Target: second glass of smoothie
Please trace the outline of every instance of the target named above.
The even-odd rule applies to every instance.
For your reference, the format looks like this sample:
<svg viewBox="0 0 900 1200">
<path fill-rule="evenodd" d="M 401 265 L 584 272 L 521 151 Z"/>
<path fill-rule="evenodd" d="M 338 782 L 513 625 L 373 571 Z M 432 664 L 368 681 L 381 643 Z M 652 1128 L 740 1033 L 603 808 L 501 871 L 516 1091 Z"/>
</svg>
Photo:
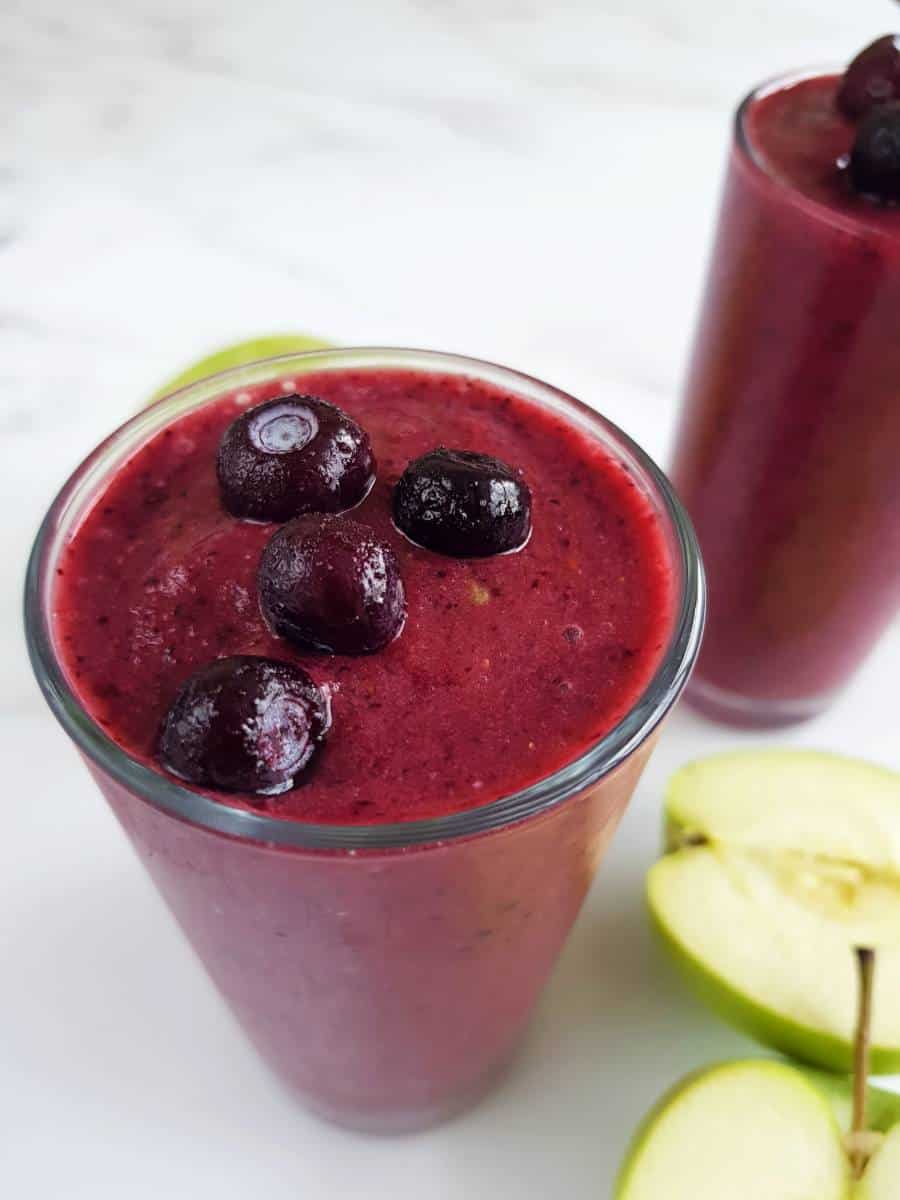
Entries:
<svg viewBox="0 0 900 1200">
<path fill-rule="evenodd" d="M 67 483 L 43 524 L 29 568 L 25 614 L 32 662 L 50 706 L 79 749 L 160 892 L 248 1035 L 278 1074 L 314 1111 L 350 1127 L 387 1132 L 425 1127 L 469 1104 L 491 1084 L 513 1053 L 667 713 L 687 680 L 698 647 L 705 606 L 702 573 L 691 528 L 661 472 L 618 429 L 568 396 L 523 375 L 474 360 L 411 351 L 345 350 L 271 359 L 191 386 L 142 413 L 106 441 Z M 222 508 L 215 479 L 215 451 L 228 424 L 263 401 L 297 391 L 336 404 L 368 430 L 378 462 L 376 483 L 351 515 L 391 545 L 402 571 L 408 612 L 401 636 L 375 655 L 300 652 L 269 629 L 257 605 L 255 581 L 260 554 L 277 526 L 237 520 Z M 301 665 L 330 696 L 334 725 L 314 769 L 291 791 L 252 797 L 189 785 L 165 770 L 157 756 L 160 722 L 183 680 L 205 664 L 234 654 L 267 656 Z M 391 522 L 391 493 L 407 462 L 442 444 L 493 454 L 521 468 L 533 496 L 533 532 L 518 552 L 480 559 L 442 555 L 408 541 Z"/>
<path fill-rule="evenodd" d="M 900 218 L 900 209 L 855 188 L 848 161 L 861 121 L 839 106 L 840 72 L 813 72 L 780 78 L 755 90 L 738 109 L 723 201 L 675 454 L 673 479 L 697 528 L 709 582 L 710 610 L 706 637 L 688 696 L 703 712 L 738 725 L 780 725 L 811 717 L 826 707 L 875 643 L 900 604 Z"/>
</svg>

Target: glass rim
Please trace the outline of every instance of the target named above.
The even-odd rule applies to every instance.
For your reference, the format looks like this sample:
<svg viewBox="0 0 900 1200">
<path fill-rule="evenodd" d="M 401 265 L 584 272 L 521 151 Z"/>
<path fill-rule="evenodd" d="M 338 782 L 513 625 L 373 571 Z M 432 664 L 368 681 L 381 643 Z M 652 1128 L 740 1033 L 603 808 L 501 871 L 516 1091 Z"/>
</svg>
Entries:
<svg viewBox="0 0 900 1200">
<path fill-rule="evenodd" d="M 803 191 L 773 170 L 750 135 L 746 116 L 751 104 L 775 92 L 811 79 L 841 76 L 845 70 L 844 66 L 826 65 L 799 68 L 772 76 L 750 89 L 737 106 L 733 119 L 733 140 L 744 161 L 764 178 L 785 193 L 793 204 L 824 223 L 856 236 L 896 238 L 899 234 L 888 225 L 873 224 L 865 219 L 866 209 L 862 209 L 860 215 L 842 211 Z"/>
<path fill-rule="evenodd" d="M 411 349 L 362 347 L 319 350 L 269 357 L 198 380 L 157 400 L 114 431 L 83 460 L 59 490 L 42 522 L 31 551 L 26 574 L 24 608 L 26 640 L 32 667 L 49 708 L 79 750 L 114 780 L 165 813 L 212 832 L 244 840 L 311 850 L 394 850 L 458 840 L 511 825 L 543 813 L 593 785 L 625 761 L 656 728 L 683 690 L 697 655 L 705 618 L 706 590 L 700 553 L 693 527 L 665 474 L 630 437 L 594 409 L 551 385 L 501 365 L 459 355 Z M 134 451 L 174 416 L 193 409 L 227 391 L 290 373 L 293 363 L 304 370 L 377 367 L 419 369 L 474 377 L 496 383 L 531 401 L 548 405 L 612 441 L 611 451 L 636 464 L 651 495 L 668 520 L 680 590 L 669 640 L 659 666 L 637 701 L 612 729 L 559 769 L 523 789 L 479 805 L 439 817 L 364 825 L 305 822 L 232 806 L 225 800 L 213 799 L 152 768 L 122 749 L 92 718 L 69 686 L 53 645 L 44 580 L 53 581 L 51 555 L 60 551 L 64 518 L 77 497 L 98 485 L 118 463 L 108 461 L 123 444 Z"/>
</svg>

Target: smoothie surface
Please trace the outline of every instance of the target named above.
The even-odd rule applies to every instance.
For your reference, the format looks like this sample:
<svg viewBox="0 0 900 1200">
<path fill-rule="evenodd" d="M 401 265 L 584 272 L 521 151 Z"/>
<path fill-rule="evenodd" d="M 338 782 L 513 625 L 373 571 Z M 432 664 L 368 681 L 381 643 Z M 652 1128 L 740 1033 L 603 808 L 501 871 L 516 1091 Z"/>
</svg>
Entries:
<svg viewBox="0 0 900 1200">
<path fill-rule="evenodd" d="M 845 162 L 852 148 L 858 123 L 844 115 L 836 106 L 835 98 L 841 76 L 834 74 L 810 77 L 789 85 L 766 90 L 744 109 L 744 129 L 753 157 L 775 178 L 815 201 L 859 222 L 865 227 L 887 231 L 900 236 L 900 207 L 882 204 L 853 191 Z"/>
<path fill-rule="evenodd" d="M 471 378 L 398 370 L 346 369 L 319 372 L 230 393 L 176 420 L 141 447 L 101 490 L 61 556 L 54 592 L 53 630 L 64 669 L 84 708 L 125 751 L 161 772 L 155 754 L 162 718 L 187 676 L 216 657 L 235 654 L 265 655 L 301 664 L 331 695 L 334 724 L 326 746 L 295 789 L 273 797 L 212 793 L 221 801 L 299 820 L 359 824 L 433 817 L 488 803 L 546 776 L 576 757 L 620 720 L 644 690 L 661 661 L 673 622 L 675 580 L 665 535 L 652 505 L 626 468 L 587 434 L 523 398 Z M 378 462 L 377 482 L 352 518 L 371 525 L 394 548 L 402 570 L 409 610 L 401 637 L 377 653 L 353 657 L 301 652 L 269 631 L 260 613 L 254 579 L 260 554 L 277 526 L 236 520 L 221 505 L 214 467 L 222 431 L 248 406 L 296 389 L 340 405 L 369 432 Z M 491 453 L 523 471 L 533 493 L 533 534 L 522 551 L 485 559 L 448 558 L 412 545 L 391 523 L 391 491 L 408 461 L 439 445 Z"/>
</svg>

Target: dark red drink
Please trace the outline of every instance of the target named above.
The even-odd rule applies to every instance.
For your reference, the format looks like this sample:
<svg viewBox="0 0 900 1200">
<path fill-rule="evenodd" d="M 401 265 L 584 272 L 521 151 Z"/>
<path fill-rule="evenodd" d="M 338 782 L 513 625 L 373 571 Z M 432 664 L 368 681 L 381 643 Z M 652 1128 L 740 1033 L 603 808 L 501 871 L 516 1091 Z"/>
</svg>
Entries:
<svg viewBox="0 0 900 1200">
<path fill-rule="evenodd" d="M 317 1111 L 350 1125 L 387 1131 L 427 1125 L 469 1101 L 485 1087 L 511 1055 L 652 744 L 652 732 L 682 686 L 697 645 L 703 593 L 689 533 L 662 478 L 638 452 L 594 415 L 534 381 L 468 361 L 414 354 L 348 351 L 283 360 L 193 387 L 125 426 L 75 477 L 47 521 L 32 564 L 31 647 L 44 688 L 178 920 L 249 1035 L 275 1069 Z M 259 613 L 255 585 L 259 557 L 277 526 L 237 519 L 222 507 L 213 464 L 222 433 L 240 413 L 285 392 L 287 381 L 342 408 L 368 432 L 379 468 L 375 485 L 351 516 L 392 547 L 403 577 L 408 609 L 402 634 L 375 654 L 328 654 L 299 648 L 273 633 Z M 208 662 L 234 655 L 272 657 L 301 666 L 330 697 L 334 727 L 307 778 L 278 795 L 223 793 L 184 785 L 158 762 L 159 726 L 184 680 Z M 522 550 L 484 558 L 452 558 L 412 544 L 391 523 L 391 491 L 409 461 L 440 444 L 472 448 L 516 464 L 531 486 L 534 531 Z"/>
<path fill-rule="evenodd" d="M 690 695 L 708 713 L 739 724 L 781 724 L 811 716 L 825 707 L 871 648 L 900 603 L 900 209 L 858 193 L 846 165 L 858 125 L 834 103 L 840 75 L 811 75 L 779 81 L 751 94 L 738 114 L 717 239 L 689 378 L 673 476 L 698 530 L 709 582 L 711 616 Z"/>
</svg>

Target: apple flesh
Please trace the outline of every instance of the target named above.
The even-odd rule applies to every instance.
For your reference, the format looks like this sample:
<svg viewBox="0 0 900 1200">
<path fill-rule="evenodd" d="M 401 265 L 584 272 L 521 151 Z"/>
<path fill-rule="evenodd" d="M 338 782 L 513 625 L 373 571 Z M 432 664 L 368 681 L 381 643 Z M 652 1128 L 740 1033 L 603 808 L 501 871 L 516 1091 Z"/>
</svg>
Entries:
<svg viewBox="0 0 900 1200">
<path fill-rule="evenodd" d="M 887 1135 L 868 1166 L 854 1194 L 857 1200 L 888 1200 L 892 1198 L 900 1197 L 900 1126 L 895 1126 Z"/>
<path fill-rule="evenodd" d="M 694 1074 L 668 1094 L 640 1127 L 626 1158 L 614 1192 L 615 1200 L 744 1200 L 846 1200 L 851 1194 L 850 1163 L 843 1149 L 840 1129 L 826 1099 L 795 1070 L 777 1062 L 734 1062 Z"/>
<path fill-rule="evenodd" d="M 878 947 L 870 1066 L 876 1075 L 900 1070 L 900 775 L 852 759 L 806 751 L 750 751 L 713 756 L 682 769 L 672 779 L 666 799 L 666 855 L 649 870 L 647 889 L 652 919 L 699 995 L 725 1018 L 768 1045 L 801 1060 L 833 1070 L 850 1071 L 857 991 L 853 946 Z"/>
<path fill-rule="evenodd" d="M 776 1061 L 745 1061 L 722 1064 L 696 1073 L 668 1093 L 640 1127 L 627 1154 L 614 1191 L 615 1200 L 895 1200 L 900 1196 L 900 1127 L 894 1127 L 874 1153 L 858 1183 L 854 1179 L 841 1130 L 828 1097 L 800 1070 Z"/>
</svg>

